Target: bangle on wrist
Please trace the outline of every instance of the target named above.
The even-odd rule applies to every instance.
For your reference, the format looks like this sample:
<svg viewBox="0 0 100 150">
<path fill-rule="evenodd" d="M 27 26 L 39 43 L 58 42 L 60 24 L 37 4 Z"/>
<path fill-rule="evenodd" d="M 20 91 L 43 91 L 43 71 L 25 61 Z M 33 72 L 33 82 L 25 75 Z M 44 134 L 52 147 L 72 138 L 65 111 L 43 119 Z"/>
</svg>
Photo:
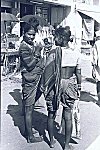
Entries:
<svg viewBox="0 0 100 150">
<path fill-rule="evenodd" d="M 78 89 L 81 89 L 81 84 L 78 84 Z"/>
</svg>

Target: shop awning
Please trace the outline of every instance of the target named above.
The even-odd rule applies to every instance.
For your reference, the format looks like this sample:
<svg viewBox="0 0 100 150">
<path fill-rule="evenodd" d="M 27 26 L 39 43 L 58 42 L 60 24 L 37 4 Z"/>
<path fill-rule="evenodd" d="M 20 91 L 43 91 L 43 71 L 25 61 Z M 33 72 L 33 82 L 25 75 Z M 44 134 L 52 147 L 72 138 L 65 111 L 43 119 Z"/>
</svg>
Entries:
<svg viewBox="0 0 100 150">
<path fill-rule="evenodd" d="M 92 18 L 98 22 L 99 24 L 100 22 L 100 12 L 95 12 L 84 10 L 77 9 L 77 11 L 82 13 Z"/>
<path fill-rule="evenodd" d="M 44 0 L 44 2 L 45 2 L 57 5 L 67 6 L 71 6 L 71 1 L 69 0 L 65 1 L 67 0 Z"/>
<path fill-rule="evenodd" d="M 27 2 L 38 3 L 43 3 L 45 1 L 43 0 L 27 0 Z"/>
</svg>

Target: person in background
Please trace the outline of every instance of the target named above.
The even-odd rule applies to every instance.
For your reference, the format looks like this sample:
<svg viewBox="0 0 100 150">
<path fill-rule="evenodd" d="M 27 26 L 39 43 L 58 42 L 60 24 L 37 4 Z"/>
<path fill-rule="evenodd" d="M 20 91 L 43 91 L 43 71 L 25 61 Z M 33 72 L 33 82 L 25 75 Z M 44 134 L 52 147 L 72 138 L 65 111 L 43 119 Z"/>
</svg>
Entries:
<svg viewBox="0 0 100 150">
<path fill-rule="evenodd" d="M 43 67 L 42 63 L 43 61 L 41 57 L 41 50 L 42 48 L 38 46 L 34 46 L 33 39 L 34 41 L 37 30 L 37 27 L 39 24 L 38 20 L 34 18 L 32 18 L 30 22 L 31 23 L 24 23 L 23 29 L 24 31 L 23 39 L 20 44 L 19 51 L 20 61 L 21 65 L 22 85 L 23 103 L 25 110 L 24 119 L 25 117 L 25 131 L 27 139 L 28 144 L 29 143 L 42 142 L 43 140 L 41 136 L 36 137 L 33 135 L 32 128 L 32 111 L 33 113 L 35 103 L 38 99 L 39 98 L 38 95 L 40 96 L 41 94 L 38 89 L 39 89 L 39 85 L 41 77 L 41 75 L 43 72 Z"/>
<path fill-rule="evenodd" d="M 55 31 L 55 44 L 61 46 L 62 52 L 62 59 L 61 66 L 62 64 L 61 81 L 61 88 L 60 92 L 61 96 L 61 100 L 63 107 L 63 111 L 62 116 L 64 120 L 65 124 L 65 145 L 64 150 L 71 150 L 72 148 L 73 147 L 69 145 L 71 137 L 72 131 L 72 117 L 73 109 L 75 101 L 76 100 L 80 97 L 79 96 L 78 92 L 81 88 L 81 76 L 80 59 L 80 54 L 76 51 L 73 49 L 69 47 L 68 42 L 70 41 L 71 31 L 68 29 L 67 31 L 66 28 L 60 27 Z"/>
<path fill-rule="evenodd" d="M 53 29 L 51 34 L 49 35 L 48 39 L 49 39 L 51 44 L 54 45 L 55 43 L 54 39 L 55 33 L 55 29 Z"/>
<path fill-rule="evenodd" d="M 94 41 L 93 39 L 93 46 L 92 51 L 93 49 L 92 54 L 93 54 L 92 57 L 93 55 L 92 64 L 93 68 L 92 71 L 92 75 L 93 77 L 96 81 L 96 86 L 98 99 L 97 103 L 100 107 L 100 30 L 96 32 L 96 36 Z"/>
<path fill-rule="evenodd" d="M 46 38 L 42 41 L 44 41 L 44 46 L 43 53 L 44 61 L 46 61 L 46 60 L 49 55 L 50 51 L 52 47 L 51 43 L 48 41 L 48 38 Z"/>
<path fill-rule="evenodd" d="M 49 29 L 48 27 L 49 33 L 49 35 L 53 33 L 51 32 L 55 29 L 54 28 L 50 23 L 49 21 L 48 23 L 48 25 Z"/>
</svg>

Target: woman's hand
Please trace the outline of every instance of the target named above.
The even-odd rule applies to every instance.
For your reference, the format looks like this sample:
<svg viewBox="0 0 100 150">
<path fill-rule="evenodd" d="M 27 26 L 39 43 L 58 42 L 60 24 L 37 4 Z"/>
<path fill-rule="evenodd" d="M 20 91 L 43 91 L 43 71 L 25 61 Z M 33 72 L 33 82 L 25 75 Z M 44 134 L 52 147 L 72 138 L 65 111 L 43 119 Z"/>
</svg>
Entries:
<svg viewBox="0 0 100 150">
<path fill-rule="evenodd" d="M 42 47 L 38 46 L 36 46 L 35 49 L 35 55 L 38 59 L 39 58 L 41 57 L 41 53 Z"/>
</svg>

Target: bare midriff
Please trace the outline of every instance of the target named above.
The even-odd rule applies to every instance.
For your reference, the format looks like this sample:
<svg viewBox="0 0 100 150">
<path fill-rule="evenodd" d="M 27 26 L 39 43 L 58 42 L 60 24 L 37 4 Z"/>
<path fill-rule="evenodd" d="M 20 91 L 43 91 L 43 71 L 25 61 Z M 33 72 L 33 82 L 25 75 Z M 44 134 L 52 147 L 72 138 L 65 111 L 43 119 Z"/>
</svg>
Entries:
<svg viewBox="0 0 100 150">
<path fill-rule="evenodd" d="M 62 67 L 62 74 L 61 75 L 62 79 L 68 79 L 73 76 L 74 73 L 75 75 L 75 66 L 65 66 L 67 67 Z"/>
</svg>

